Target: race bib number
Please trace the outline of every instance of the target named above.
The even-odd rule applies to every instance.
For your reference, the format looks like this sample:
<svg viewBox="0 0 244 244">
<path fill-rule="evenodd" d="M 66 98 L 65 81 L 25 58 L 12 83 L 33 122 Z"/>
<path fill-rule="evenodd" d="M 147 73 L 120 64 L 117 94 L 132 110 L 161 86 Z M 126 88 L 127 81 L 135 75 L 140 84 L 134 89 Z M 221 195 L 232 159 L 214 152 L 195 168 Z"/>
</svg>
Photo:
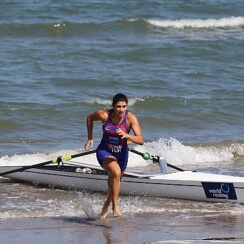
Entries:
<svg viewBox="0 0 244 244">
<path fill-rule="evenodd" d="M 113 153 L 120 153 L 122 150 L 122 146 L 121 145 L 117 145 L 109 144 L 109 146 L 108 146 Z"/>
</svg>

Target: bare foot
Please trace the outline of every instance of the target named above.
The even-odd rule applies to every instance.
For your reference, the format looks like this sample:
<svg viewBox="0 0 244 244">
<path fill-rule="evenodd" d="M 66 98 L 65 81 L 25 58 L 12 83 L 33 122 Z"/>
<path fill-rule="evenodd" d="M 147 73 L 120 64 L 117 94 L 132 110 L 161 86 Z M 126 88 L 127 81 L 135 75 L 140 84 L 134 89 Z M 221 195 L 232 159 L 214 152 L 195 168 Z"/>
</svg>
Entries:
<svg viewBox="0 0 244 244">
<path fill-rule="evenodd" d="M 104 206 L 101 213 L 100 219 L 103 220 L 107 219 L 108 215 L 108 210 L 109 210 L 108 206 Z"/>
<path fill-rule="evenodd" d="M 100 220 L 104 220 L 103 221 L 107 219 L 108 217 L 108 212 L 104 213 L 101 213 Z"/>
<path fill-rule="evenodd" d="M 113 216 L 116 217 L 120 217 L 122 214 L 119 208 L 117 207 L 118 208 L 114 208 L 113 211 Z"/>
<path fill-rule="evenodd" d="M 100 218 L 101 220 L 105 220 L 108 216 L 109 209 L 110 201 L 111 200 L 107 199 L 104 204 L 101 214 Z"/>
</svg>

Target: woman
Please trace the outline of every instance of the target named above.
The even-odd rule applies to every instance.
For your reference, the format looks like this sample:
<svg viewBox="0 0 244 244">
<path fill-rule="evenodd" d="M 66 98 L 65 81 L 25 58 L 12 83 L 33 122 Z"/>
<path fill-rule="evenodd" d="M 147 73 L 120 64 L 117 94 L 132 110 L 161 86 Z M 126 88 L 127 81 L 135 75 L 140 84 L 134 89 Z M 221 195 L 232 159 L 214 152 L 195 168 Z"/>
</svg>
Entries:
<svg viewBox="0 0 244 244">
<path fill-rule="evenodd" d="M 109 207 L 112 200 L 113 217 L 121 216 L 121 212 L 118 205 L 118 200 L 120 189 L 120 183 L 128 162 L 128 149 L 127 140 L 128 140 L 134 143 L 142 145 L 144 142 L 139 122 L 136 116 L 131 112 L 127 112 L 128 102 L 127 97 L 123 94 L 116 94 L 113 98 L 112 106 L 113 108 L 109 110 L 98 110 L 91 114 L 87 118 L 87 125 L 88 139 L 84 146 L 87 151 L 93 144 L 93 121 L 102 121 L 103 125 L 103 137 L 96 151 L 97 159 L 102 168 L 108 172 L 108 184 L 109 188 L 108 193 L 108 197 L 104 203 L 101 215 L 101 219 L 107 219 Z M 130 133 L 130 129 L 133 129 L 134 135 L 128 134 Z"/>
</svg>

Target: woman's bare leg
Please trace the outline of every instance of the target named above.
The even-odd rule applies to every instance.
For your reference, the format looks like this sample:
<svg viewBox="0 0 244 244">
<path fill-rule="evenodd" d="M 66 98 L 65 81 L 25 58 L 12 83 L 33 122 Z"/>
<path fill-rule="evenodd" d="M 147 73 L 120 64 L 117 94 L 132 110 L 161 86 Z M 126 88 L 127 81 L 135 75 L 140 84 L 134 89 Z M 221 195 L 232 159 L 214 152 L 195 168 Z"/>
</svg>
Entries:
<svg viewBox="0 0 244 244">
<path fill-rule="evenodd" d="M 112 158 L 107 158 L 103 164 L 103 168 L 108 172 L 109 176 L 108 181 L 109 187 L 108 196 L 104 204 L 101 214 L 101 219 L 103 219 L 107 218 L 109 206 L 112 200 L 113 216 L 116 217 L 121 216 L 121 212 L 118 205 L 118 199 L 120 190 L 121 176 L 121 170 L 115 158 L 110 157 Z"/>
<path fill-rule="evenodd" d="M 103 208 L 101 214 L 101 219 L 106 219 L 108 215 L 108 211 L 111 200 L 112 200 L 110 192 L 111 192 L 110 188 L 111 188 L 110 186 L 111 182 L 111 178 L 112 177 L 108 176 L 108 182 L 107 180 L 108 186 L 108 195 L 106 201 L 104 203 Z"/>
</svg>

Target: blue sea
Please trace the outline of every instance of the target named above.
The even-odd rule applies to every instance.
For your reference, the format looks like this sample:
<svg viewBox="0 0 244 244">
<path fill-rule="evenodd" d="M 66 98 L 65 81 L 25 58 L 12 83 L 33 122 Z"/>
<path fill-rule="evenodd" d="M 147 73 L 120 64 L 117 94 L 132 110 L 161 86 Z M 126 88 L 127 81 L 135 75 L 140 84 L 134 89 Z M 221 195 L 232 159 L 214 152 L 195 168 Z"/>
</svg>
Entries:
<svg viewBox="0 0 244 244">
<path fill-rule="evenodd" d="M 0 164 L 13 163 L 21 165 L 28 163 L 45 161 L 52 155 L 59 155 L 68 151 L 81 152 L 87 138 L 86 125 L 86 116 L 97 109 L 107 109 L 111 107 L 111 99 L 117 92 L 126 94 L 129 99 L 129 110 L 136 114 L 140 122 L 146 142 L 143 146 L 132 146 L 141 151 L 160 155 L 172 164 L 190 169 L 244 176 L 244 1 L 216 0 L 163 0 L 138 1 L 96 0 L 85 1 L 75 0 L 66 1 L 62 0 L 1 0 L 0 5 Z M 188 202 L 178 201 L 153 200 L 124 197 L 121 201 L 129 220 L 123 219 L 122 223 L 125 228 L 130 221 L 137 223 L 148 221 L 156 228 L 156 233 L 140 236 L 141 231 L 147 232 L 147 226 L 143 225 L 142 229 L 133 227 L 136 234 L 132 236 L 131 243 L 140 242 L 178 241 L 183 240 L 201 241 L 205 238 L 232 238 L 231 241 L 243 242 L 244 214 L 243 206 L 206 205 L 194 203 L 194 211 Z M 60 218 L 65 215 L 73 216 L 82 197 L 69 193 L 70 200 L 65 200 L 65 192 L 52 194 L 53 190 L 47 189 L 43 190 L 2 179 L 0 190 L 2 197 L 0 218 L 11 222 L 10 227 L 0 227 L 0 232 L 5 234 L 3 241 L 7 242 L 11 236 L 6 233 L 7 228 L 14 229 L 24 218 L 30 225 L 34 224 L 41 227 L 51 219 L 36 222 L 36 218 L 43 216 Z M 94 125 L 94 148 L 98 145 L 102 134 L 100 122 Z M 102 196 L 91 194 L 90 196 L 98 213 Z M 69 213 L 63 211 L 58 203 L 61 197 L 64 206 L 69 205 L 69 201 L 75 201 Z M 122 234 L 116 239 L 116 229 L 111 234 L 116 243 L 129 243 Z M 208 225 L 212 221 L 211 217 L 202 221 L 206 213 L 203 209 L 207 211 L 209 215 L 214 216 L 215 232 Z M 127 205 L 139 205 L 137 203 L 148 204 L 148 208 L 127 209 Z M 176 228 L 165 225 L 164 218 L 175 223 Z M 196 220 L 198 227 L 192 226 L 194 232 L 189 232 L 189 224 Z M 23 243 L 28 243 L 29 238 L 28 234 L 23 234 Z M 177 218 L 185 218 L 187 224 L 176 222 Z M 46 210 L 49 205 L 53 205 L 47 216 L 41 206 Z M 230 223 L 223 227 L 223 219 L 227 216 Z M 107 235 L 103 234 L 102 243 L 108 243 Z M 34 199 L 31 192 L 36 190 L 38 193 Z M 84 212 L 80 209 L 79 214 L 85 218 Z M 131 161 L 130 167 L 139 166 Z M 38 244 L 44 241 L 39 235 Z M 81 243 L 78 237 L 73 242 Z M 181 229 L 186 231 L 187 235 L 182 234 Z M 204 234 L 199 230 L 199 226 L 204 230 Z M 120 227 L 115 220 L 114 226 Z M 23 203 L 20 210 L 19 202 Z M 36 199 L 42 199 L 40 204 Z M 61 225 L 55 222 L 51 225 Z"/>
</svg>

